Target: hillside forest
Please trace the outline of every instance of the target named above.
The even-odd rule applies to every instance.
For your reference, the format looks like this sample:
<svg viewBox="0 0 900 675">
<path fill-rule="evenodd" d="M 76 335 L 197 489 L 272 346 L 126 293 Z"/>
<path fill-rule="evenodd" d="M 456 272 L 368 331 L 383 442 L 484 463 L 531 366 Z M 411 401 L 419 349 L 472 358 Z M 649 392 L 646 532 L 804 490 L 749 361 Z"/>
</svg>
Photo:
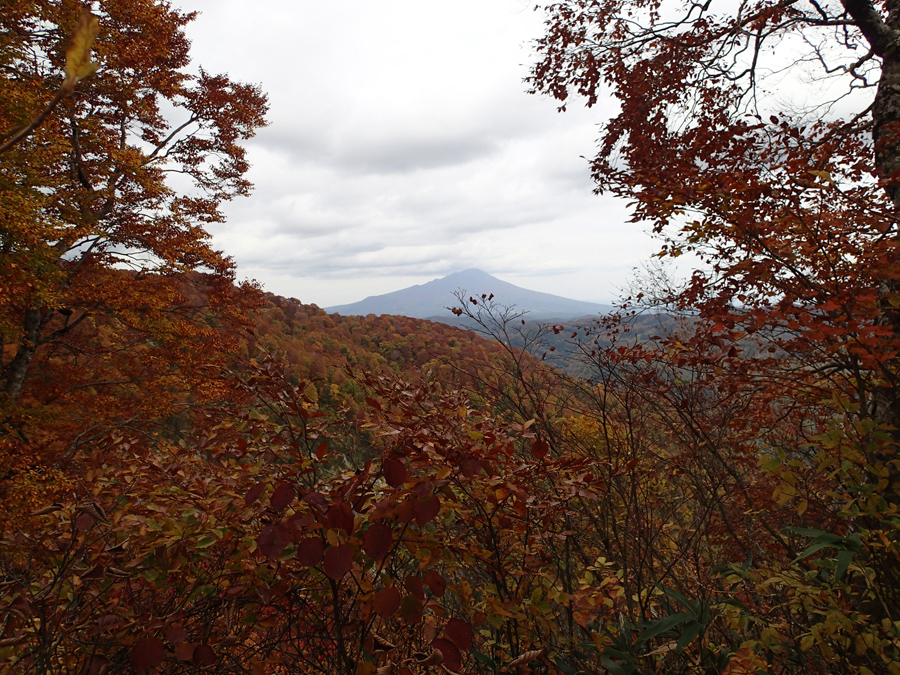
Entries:
<svg viewBox="0 0 900 675">
<path fill-rule="evenodd" d="M 342 317 L 236 280 L 235 263 L 213 247 L 206 227 L 222 220 L 223 203 L 250 195 L 245 142 L 266 123 L 267 97 L 257 86 L 192 69 L 185 27 L 195 16 L 151 0 L 12 0 L 0 11 L 0 672 L 78 675 L 224 673 L 247 675 L 415 675 L 427 673 L 665 674 L 900 674 L 900 32 L 900 6 L 892 0 L 745 0 L 720 6 L 670 0 L 563 0 L 544 5 L 544 34 L 536 37 L 527 88 L 565 106 L 614 97 L 617 113 L 603 125 L 591 168 L 597 189 L 628 200 L 636 223 L 657 233 L 662 260 L 690 254 L 697 268 L 683 283 L 655 278 L 612 314 L 573 325 L 533 323 L 486 288 L 461 292 L 454 310 L 474 331 L 397 316 Z M 802 110 L 771 94 L 771 74 L 827 86 L 828 98 Z M 646 310 L 665 311 L 665 328 L 657 331 Z"/>
</svg>

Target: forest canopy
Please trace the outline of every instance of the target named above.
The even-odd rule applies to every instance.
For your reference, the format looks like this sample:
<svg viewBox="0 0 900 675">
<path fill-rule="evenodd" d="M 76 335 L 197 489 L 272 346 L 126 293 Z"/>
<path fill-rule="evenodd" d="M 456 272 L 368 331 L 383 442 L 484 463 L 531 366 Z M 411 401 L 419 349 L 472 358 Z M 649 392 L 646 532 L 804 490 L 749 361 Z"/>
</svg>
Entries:
<svg viewBox="0 0 900 675">
<path fill-rule="evenodd" d="M 617 314 L 574 326 L 530 324 L 486 288 L 460 294 L 456 311 L 483 335 L 403 317 L 342 317 L 235 282 L 234 264 L 212 246 L 205 226 L 222 220 L 222 202 L 249 194 L 245 143 L 265 122 L 267 99 L 257 86 L 190 69 L 185 27 L 194 16 L 155 0 L 23 1 L 0 9 L 0 504 L 0 665 L 22 673 L 321 673 L 355 675 L 449 673 L 900 673 L 900 464 L 898 208 L 900 204 L 900 8 L 891 3 L 739 2 L 727 7 L 655 0 L 572 0 L 550 4 L 527 86 L 565 106 L 615 96 L 620 112 L 605 124 L 591 168 L 598 188 L 628 199 L 635 221 L 653 225 L 666 258 L 692 252 L 703 264 L 685 283 L 646 287 Z M 777 109 L 773 76 L 800 72 L 832 96 L 806 108 Z M 545 355 L 560 348 L 579 361 L 578 378 L 555 370 Z M 668 312 L 658 330 L 633 318 L 646 305 Z M 172 188 L 169 172 L 190 178 L 191 188 Z"/>
</svg>

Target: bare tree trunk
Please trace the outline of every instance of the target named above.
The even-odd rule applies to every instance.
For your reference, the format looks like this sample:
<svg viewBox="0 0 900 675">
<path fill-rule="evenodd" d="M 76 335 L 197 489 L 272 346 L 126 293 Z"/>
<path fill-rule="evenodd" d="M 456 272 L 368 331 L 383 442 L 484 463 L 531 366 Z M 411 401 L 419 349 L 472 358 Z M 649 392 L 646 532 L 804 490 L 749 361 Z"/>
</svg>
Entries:
<svg viewBox="0 0 900 675">
<path fill-rule="evenodd" d="M 39 307 L 34 307 L 26 310 L 24 318 L 24 334 L 15 355 L 2 371 L 2 382 L 5 393 L 14 401 L 18 399 L 27 375 L 28 370 L 36 350 L 38 343 L 39 335 L 45 319 Z"/>
</svg>

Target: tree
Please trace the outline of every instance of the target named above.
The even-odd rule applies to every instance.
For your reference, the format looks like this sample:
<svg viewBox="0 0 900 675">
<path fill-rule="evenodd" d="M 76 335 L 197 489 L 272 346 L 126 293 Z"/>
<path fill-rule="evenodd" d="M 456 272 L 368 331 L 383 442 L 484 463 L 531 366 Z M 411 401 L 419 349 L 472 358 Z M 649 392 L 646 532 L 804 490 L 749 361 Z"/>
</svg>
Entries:
<svg viewBox="0 0 900 675">
<path fill-rule="evenodd" d="M 233 262 L 211 247 L 205 224 L 222 221 L 221 203 L 249 193 L 247 153 L 241 144 L 265 124 L 266 98 L 256 86 L 232 82 L 227 76 L 187 72 L 189 43 L 182 29 L 196 14 L 180 12 L 164 2 L 129 0 L 94 3 L 96 16 L 70 0 L 8 3 L 0 12 L 3 30 L 0 52 L 0 132 L 4 141 L 0 167 L 0 425 L 29 447 L 51 426 L 63 445 L 53 452 L 70 454 L 81 442 L 115 426 L 177 412 L 189 390 L 198 401 L 221 394 L 221 381 L 208 369 L 235 348 L 234 340 L 218 326 L 239 325 L 242 301 L 252 302 L 252 287 L 234 288 Z M 179 175 L 178 190 L 167 178 Z M 72 425 L 66 429 L 65 405 Z"/>
<path fill-rule="evenodd" d="M 597 188 L 631 200 L 635 221 L 649 222 L 664 241 L 661 258 L 693 253 L 701 263 L 684 285 L 672 285 L 655 300 L 690 318 L 684 329 L 619 360 L 633 385 L 654 397 L 676 444 L 733 476 L 739 494 L 757 494 L 743 510 L 763 528 L 747 530 L 774 545 L 769 552 L 744 558 L 743 579 L 758 582 L 757 613 L 766 605 L 783 611 L 778 639 L 744 643 L 732 666 L 750 668 L 757 656 L 784 669 L 827 668 L 832 661 L 845 670 L 897 672 L 896 631 L 888 626 L 900 611 L 896 511 L 900 493 L 896 463 L 900 436 L 898 216 L 900 212 L 900 112 L 896 96 L 900 10 L 896 3 L 847 0 L 839 4 L 751 1 L 727 7 L 656 0 L 570 0 L 551 4 L 529 80 L 534 92 L 554 96 L 564 109 L 577 94 L 594 106 L 608 87 L 620 111 L 606 124 L 592 168 Z M 749 451 L 775 483 L 765 490 L 742 464 Z M 735 525 L 739 502 L 725 496 L 724 524 Z M 776 510 L 784 505 L 794 509 L 797 529 Z M 598 351 L 587 341 L 584 352 L 603 370 Z M 870 642 L 852 647 L 855 633 Z"/>
</svg>

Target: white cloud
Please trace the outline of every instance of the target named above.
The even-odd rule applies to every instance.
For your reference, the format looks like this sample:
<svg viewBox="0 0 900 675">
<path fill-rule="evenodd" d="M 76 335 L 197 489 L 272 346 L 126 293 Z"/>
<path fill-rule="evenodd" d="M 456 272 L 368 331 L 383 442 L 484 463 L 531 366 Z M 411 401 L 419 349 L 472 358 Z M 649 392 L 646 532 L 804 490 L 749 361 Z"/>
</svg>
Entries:
<svg viewBox="0 0 900 675">
<path fill-rule="evenodd" d="M 212 72 L 226 72 L 238 80 L 260 83 L 271 99 L 271 123 L 250 145 L 254 196 L 227 204 L 228 223 L 212 228 L 215 244 L 238 261 L 240 275 L 257 278 L 269 290 L 323 306 L 351 302 L 474 266 L 523 286 L 576 298 L 608 302 L 626 282 L 631 269 L 658 248 L 629 220 L 623 204 L 593 195 L 587 162 L 605 114 L 602 107 L 557 114 L 555 102 L 527 95 L 522 80 L 532 57 L 526 43 L 541 33 L 541 16 L 520 0 L 461 0 L 439 3 L 428 0 L 329 0 L 325 3 L 300 0 L 178 0 L 183 9 L 202 12 L 189 28 L 195 62 Z"/>
</svg>

